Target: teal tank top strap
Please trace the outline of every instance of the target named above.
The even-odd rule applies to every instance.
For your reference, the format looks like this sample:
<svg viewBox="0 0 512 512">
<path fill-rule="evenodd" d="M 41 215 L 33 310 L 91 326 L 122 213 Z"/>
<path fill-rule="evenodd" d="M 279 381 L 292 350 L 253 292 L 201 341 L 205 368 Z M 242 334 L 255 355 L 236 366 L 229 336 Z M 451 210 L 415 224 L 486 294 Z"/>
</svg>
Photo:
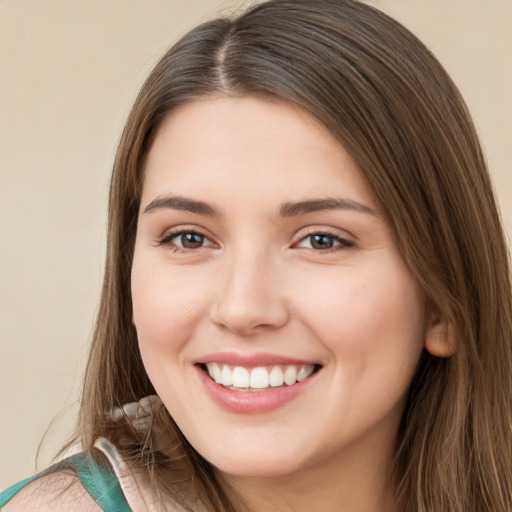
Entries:
<svg viewBox="0 0 512 512">
<path fill-rule="evenodd" d="M 42 473 L 37 475 L 33 476 L 19 482 L 13 485 L 2 492 L 0 492 L 0 512 L 4 506 L 22 489 L 33 481 L 42 476 Z"/>
<path fill-rule="evenodd" d="M 32 477 L 26 479 L 10 487 L 0 494 L 0 510 L 22 489 L 36 479 L 63 468 L 71 468 L 75 470 L 84 487 L 87 491 L 95 500 L 104 512 L 132 512 L 130 507 L 126 500 L 115 474 L 111 467 L 107 463 L 100 465 L 89 455 L 85 453 L 79 453 L 52 466 L 46 470 Z"/>
<path fill-rule="evenodd" d="M 128 504 L 115 474 L 113 470 L 108 463 L 100 466 L 91 456 L 85 453 L 81 453 L 69 458 L 67 466 L 74 468 L 84 487 L 95 500 L 104 512 L 132 512 Z"/>
</svg>

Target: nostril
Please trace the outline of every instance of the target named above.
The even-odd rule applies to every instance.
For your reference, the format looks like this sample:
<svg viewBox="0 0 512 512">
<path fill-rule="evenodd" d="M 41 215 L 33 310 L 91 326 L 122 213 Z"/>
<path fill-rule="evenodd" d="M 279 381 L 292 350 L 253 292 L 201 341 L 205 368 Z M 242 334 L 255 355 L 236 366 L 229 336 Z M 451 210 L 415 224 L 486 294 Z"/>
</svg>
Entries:
<svg viewBox="0 0 512 512">
<path fill-rule="evenodd" d="M 225 285 L 212 305 L 210 315 L 211 321 L 223 330 L 231 331 L 246 337 L 256 333 L 281 327 L 287 323 L 289 316 L 288 307 L 279 290 L 283 288 L 270 284 L 263 273 L 259 273 L 256 269 L 244 270 L 248 265 L 244 263 L 244 269 L 236 273 L 236 269 L 232 271 L 233 275 L 226 279 Z"/>
</svg>

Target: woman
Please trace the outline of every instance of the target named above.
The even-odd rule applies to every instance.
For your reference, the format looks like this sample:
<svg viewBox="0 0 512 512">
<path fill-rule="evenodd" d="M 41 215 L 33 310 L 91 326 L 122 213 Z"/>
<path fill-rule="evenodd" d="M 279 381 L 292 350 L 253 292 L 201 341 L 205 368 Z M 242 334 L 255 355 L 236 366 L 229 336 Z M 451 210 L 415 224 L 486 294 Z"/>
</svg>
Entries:
<svg viewBox="0 0 512 512">
<path fill-rule="evenodd" d="M 512 510 L 511 378 L 512 298 L 508 255 L 482 152 L 466 108 L 454 84 L 428 50 L 402 26 L 373 8 L 351 0 L 275 0 L 259 5 L 233 20 L 217 19 L 192 30 L 163 57 L 141 90 L 126 125 L 115 162 L 110 199 L 108 254 L 101 306 L 86 377 L 76 436 L 84 451 L 32 480 L 6 506 L 5 511 L 20 509 L 148 510 L 501 511 Z"/>
</svg>

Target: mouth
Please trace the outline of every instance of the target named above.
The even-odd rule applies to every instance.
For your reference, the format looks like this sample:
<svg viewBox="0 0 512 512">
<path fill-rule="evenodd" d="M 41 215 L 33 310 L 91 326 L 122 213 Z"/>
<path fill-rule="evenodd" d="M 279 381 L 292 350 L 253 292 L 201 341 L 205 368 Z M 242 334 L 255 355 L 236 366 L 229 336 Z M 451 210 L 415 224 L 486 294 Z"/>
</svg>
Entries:
<svg viewBox="0 0 512 512">
<path fill-rule="evenodd" d="M 312 375 L 320 370 L 321 366 L 317 364 L 280 364 L 265 366 L 250 367 L 238 366 L 223 363 L 211 362 L 198 364 L 201 369 L 211 380 L 227 389 L 234 391 L 249 392 L 262 392 L 274 389 L 291 387 L 307 379 Z"/>
</svg>

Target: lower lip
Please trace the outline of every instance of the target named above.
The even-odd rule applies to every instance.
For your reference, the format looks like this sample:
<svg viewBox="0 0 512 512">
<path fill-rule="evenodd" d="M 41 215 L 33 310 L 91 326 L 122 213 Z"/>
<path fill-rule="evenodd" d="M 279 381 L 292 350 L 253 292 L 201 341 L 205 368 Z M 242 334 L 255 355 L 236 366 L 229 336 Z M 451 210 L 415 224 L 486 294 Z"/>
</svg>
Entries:
<svg viewBox="0 0 512 512">
<path fill-rule="evenodd" d="M 212 380 L 200 367 L 196 366 L 199 377 L 208 394 L 213 401 L 222 408 L 227 411 L 240 414 L 260 414 L 273 411 L 289 403 L 306 390 L 318 372 L 313 373 L 311 376 L 302 381 L 290 386 L 283 386 L 261 391 L 236 391 L 226 388 Z"/>
</svg>

